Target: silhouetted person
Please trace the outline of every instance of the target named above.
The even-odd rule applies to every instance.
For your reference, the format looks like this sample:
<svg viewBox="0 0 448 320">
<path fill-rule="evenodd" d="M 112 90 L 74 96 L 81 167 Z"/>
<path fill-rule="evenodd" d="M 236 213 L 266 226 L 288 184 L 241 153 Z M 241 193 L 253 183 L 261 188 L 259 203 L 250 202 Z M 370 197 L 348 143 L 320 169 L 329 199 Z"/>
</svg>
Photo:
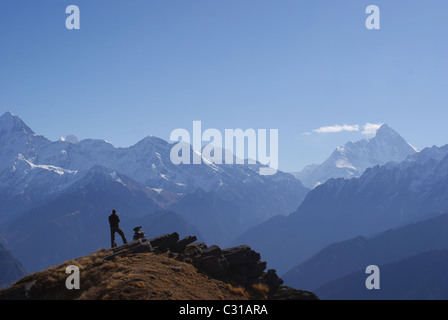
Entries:
<svg viewBox="0 0 448 320">
<path fill-rule="evenodd" d="M 116 242 L 115 241 L 115 233 L 117 232 L 122 238 L 124 244 L 126 244 L 127 243 L 125 235 L 123 231 L 119 228 L 119 224 L 120 220 L 117 214 L 116 215 L 116 210 L 113 210 L 111 215 L 109 216 L 109 220 L 111 232 L 111 244 L 112 248 L 117 246 Z"/>
</svg>

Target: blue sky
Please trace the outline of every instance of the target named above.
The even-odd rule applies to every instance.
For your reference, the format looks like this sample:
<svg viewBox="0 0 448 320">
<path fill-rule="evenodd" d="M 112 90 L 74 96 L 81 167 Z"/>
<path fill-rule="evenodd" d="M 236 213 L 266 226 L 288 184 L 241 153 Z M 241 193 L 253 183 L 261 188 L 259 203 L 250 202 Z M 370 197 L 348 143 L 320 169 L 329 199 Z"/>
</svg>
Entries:
<svg viewBox="0 0 448 320">
<path fill-rule="evenodd" d="M 0 4 L 0 114 L 9 110 L 21 117 L 35 132 L 54 140 L 70 134 L 83 138 L 100 138 L 122 147 L 132 145 L 149 134 L 168 140 L 172 129 L 183 128 L 192 131 L 192 121 L 201 119 L 203 128 L 229 129 L 246 128 L 279 129 L 279 165 L 281 170 L 296 171 L 313 162 L 322 162 L 336 146 L 366 137 L 361 132 L 365 123 L 387 123 L 417 148 L 448 143 L 448 89 L 448 24 L 446 20 L 448 2 L 440 0 L 417 1 L 351 0 L 342 1 L 320 0 L 307 1 L 289 0 L 134 0 L 127 1 L 82 0 L 2 0 Z M 374 3 L 381 9 L 381 30 L 368 31 L 365 27 L 365 8 Z M 65 8 L 72 4 L 79 6 L 81 13 L 81 30 L 65 29 Z M 322 126 L 345 125 L 359 125 L 360 131 L 332 133 L 312 132 Z"/>
</svg>

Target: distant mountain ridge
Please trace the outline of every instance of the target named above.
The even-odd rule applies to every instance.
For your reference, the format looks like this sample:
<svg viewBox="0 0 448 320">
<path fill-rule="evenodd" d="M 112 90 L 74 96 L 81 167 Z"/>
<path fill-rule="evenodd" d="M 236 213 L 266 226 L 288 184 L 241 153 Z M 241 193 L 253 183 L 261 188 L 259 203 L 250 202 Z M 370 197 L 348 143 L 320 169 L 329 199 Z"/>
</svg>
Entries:
<svg viewBox="0 0 448 320">
<path fill-rule="evenodd" d="M 320 287 L 315 291 L 322 300 L 434 300 L 448 300 L 448 278 L 446 275 L 446 267 L 448 264 L 448 249 L 444 250 L 433 250 L 421 253 L 411 257 L 395 262 L 393 262 L 378 266 L 380 269 L 380 280 L 383 285 L 379 290 L 367 290 L 365 286 L 366 277 L 365 270 L 352 273 L 346 276 L 328 283 Z"/>
<path fill-rule="evenodd" d="M 383 165 L 391 161 L 400 162 L 410 155 L 416 153 L 416 149 L 407 142 L 395 131 L 386 124 L 383 124 L 378 130 L 374 138 L 361 140 L 356 142 L 349 142 L 343 146 L 337 148 L 326 161 L 319 165 L 312 165 L 307 167 L 299 173 L 293 175 L 300 180 L 306 187 L 313 188 L 320 184 L 324 183 L 331 178 L 352 178 L 361 176 L 366 169 L 378 165 Z"/>
<path fill-rule="evenodd" d="M 277 216 L 257 226 L 240 236 L 236 241 L 251 245 L 272 261 L 280 273 L 284 273 L 313 255 L 328 245 L 361 235 L 366 236 L 423 219 L 429 214 L 439 214 L 448 211 L 448 144 L 447 146 L 427 148 L 418 153 L 410 155 L 404 162 L 392 163 L 367 169 L 360 178 L 346 179 L 331 179 L 309 192 L 297 211 L 287 216 Z M 279 246 L 285 250 L 279 251 Z"/>
<path fill-rule="evenodd" d="M 274 176 L 261 176 L 258 171 L 262 164 L 248 165 L 216 165 L 205 160 L 199 165 L 173 164 L 170 159 L 170 152 L 173 145 L 161 139 L 149 136 L 129 148 L 116 148 L 104 140 L 88 139 L 75 143 L 60 140 L 53 142 L 41 136 L 36 135 L 19 117 L 8 112 L 0 117 L 0 195 L 4 198 L 5 208 L 0 204 L 0 222 L 10 217 L 16 212 L 30 209 L 37 204 L 41 204 L 42 200 L 62 192 L 71 184 L 80 179 L 94 166 L 100 166 L 111 169 L 136 181 L 146 187 L 184 195 L 193 192 L 199 188 L 207 192 L 215 192 L 221 199 L 232 202 L 243 209 L 247 222 L 253 225 L 272 216 L 274 212 L 286 215 L 298 206 L 308 191 L 301 183 L 290 174 L 279 171 Z M 15 198 L 21 206 L 6 205 Z"/>
<path fill-rule="evenodd" d="M 364 269 L 369 265 L 382 265 L 402 260 L 427 251 L 448 249 L 448 212 L 429 219 L 414 223 L 395 229 L 391 229 L 369 238 L 361 236 L 341 242 L 335 243 L 325 248 L 303 263 L 293 268 L 282 277 L 288 285 L 297 288 L 302 288 L 308 290 L 315 290 L 329 282 L 335 280 Z"/>
<path fill-rule="evenodd" d="M 13 284 L 16 281 L 22 277 L 27 273 L 22 264 L 3 246 L 0 242 L 0 289 L 1 289 Z"/>
</svg>

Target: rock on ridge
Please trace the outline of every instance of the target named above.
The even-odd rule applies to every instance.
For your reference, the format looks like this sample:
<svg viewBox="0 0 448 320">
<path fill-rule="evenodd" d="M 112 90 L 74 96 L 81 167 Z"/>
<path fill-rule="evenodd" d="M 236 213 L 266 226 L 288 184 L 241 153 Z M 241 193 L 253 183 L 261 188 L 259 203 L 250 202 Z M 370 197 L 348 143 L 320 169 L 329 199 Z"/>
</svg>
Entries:
<svg viewBox="0 0 448 320">
<path fill-rule="evenodd" d="M 266 270 L 267 263 L 261 260 L 260 254 L 246 245 L 242 245 L 225 249 L 221 249 L 218 245 L 213 245 L 209 247 L 203 242 L 196 242 L 196 236 L 188 236 L 183 239 L 179 239 L 179 234 L 175 232 L 171 234 L 166 234 L 150 239 L 143 238 L 115 248 L 110 249 L 111 254 L 105 257 L 105 260 L 112 260 L 116 256 L 124 256 L 131 253 L 140 253 L 145 252 L 162 253 L 169 252 L 169 256 L 174 259 L 185 262 L 190 263 L 200 272 L 208 275 L 212 278 L 234 285 L 241 286 L 249 289 L 257 285 L 268 287 L 271 299 L 285 300 L 289 299 L 314 300 L 319 298 L 313 293 L 294 289 L 286 286 L 281 286 L 284 282 L 277 274 L 275 269 L 270 269 Z"/>
</svg>

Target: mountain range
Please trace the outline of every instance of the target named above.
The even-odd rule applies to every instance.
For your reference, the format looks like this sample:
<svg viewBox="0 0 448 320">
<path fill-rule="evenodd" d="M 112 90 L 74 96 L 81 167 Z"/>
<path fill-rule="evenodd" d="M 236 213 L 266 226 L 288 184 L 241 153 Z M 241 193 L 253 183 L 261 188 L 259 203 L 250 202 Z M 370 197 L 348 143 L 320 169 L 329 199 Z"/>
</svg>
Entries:
<svg viewBox="0 0 448 320">
<path fill-rule="evenodd" d="M 19 212 L 32 208 L 65 191 L 67 187 L 83 177 L 93 166 L 100 166 L 111 169 L 136 181 L 149 189 L 183 195 L 194 192 L 198 188 L 208 192 L 213 192 L 222 199 L 233 202 L 244 211 L 243 221 L 248 228 L 276 214 L 286 214 L 295 209 L 303 199 L 308 190 L 290 174 L 280 171 L 272 176 L 259 176 L 260 164 L 250 165 L 215 165 L 203 157 L 201 165 L 173 164 L 170 159 L 170 150 L 175 145 L 150 135 L 129 148 L 117 148 L 103 140 L 88 139 L 75 143 L 67 141 L 51 141 L 34 133 L 19 117 L 8 112 L 0 117 L 0 192 L 2 199 L 0 222 Z"/>
<path fill-rule="evenodd" d="M 8 112 L 0 117 L 0 242 L 9 251 L 4 260 L 18 259 L 27 271 L 34 272 L 109 246 L 110 238 L 107 218 L 113 208 L 118 211 L 122 228 L 130 241 L 135 226 L 141 225 L 144 232 L 151 237 L 166 233 L 178 232 L 182 237 L 195 233 L 200 241 L 226 246 L 246 244 L 258 251 L 292 285 L 300 289 L 318 290 L 324 298 L 357 296 L 359 287 L 350 287 L 366 263 L 374 263 L 398 273 L 397 265 L 408 259 L 421 267 L 436 268 L 435 261 L 443 261 L 446 239 L 443 232 L 448 210 L 448 146 L 425 148 L 419 152 L 389 126 L 382 125 L 374 138 L 349 143 L 337 149 L 323 164 L 306 168 L 299 176 L 280 171 L 271 176 L 259 175 L 260 164 L 217 165 L 204 158 L 200 165 L 174 165 L 169 158 L 172 144 L 150 135 L 128 148 L 116 148 L 105 140 L 89 139 L 79 141 L 73 138 L 53 141 L 35 134 L 19 117 Z M 396 297 L 412 297 L 417 295 L 397 291 Z M 432 267 L 421 262 L 422 256 L 433 260 Z M 442 276 L 435 268 L 434 275 Z M 436 288 L 426 283 L 426 288 Z M 304 185 L 297 177 L 305 180 Z"/>
<path fill-rule="evenodd" d="M 361 235 L 367 236 L 423 219 L 430 214 L 436 215 L 448 211 L 448 146 L 427 148 L 418 153 L 414 153 L 402 162 L 390 162 L 385 165 L 368 168 L 359 178 L 347 179 L 332 179 L 310 191 L 298 209 L 290 215 L 274 217 L 246 232 L 238 238 L 236 242 L 243 242 L 254 247 L 270 260 L 281 273 L 286 272 L 328 245 Z"/>
<path fill-rule="evenodd" d="M 286 214 L 298 206 L 309 190 L 290 174 L 279 171 L 273 176 L 263 176 L 259 174 L 260 164 L 215 165 L 203 157 L 200 165 L 173 164 L 170 159 L 170 152 L 173 145 L 161 139 L 149 136 L 129 148 L 117 148 L 103 140 L 88 139 L 80 141 L 73 139 L 51 141 L 34 133 L 19 117 L 7 112 L 0 117 L 0 238 L 7 247 L 31 272 L 62 261 L 72 255 L 81 255 L 108 244 L 109 235 L 107 216 L 113 208 L 120 212 L 123 221 L 133 221 L 133 227 L 143 224 L 146 232 L 173 231 L 172 225 L 182 226 L 175 230 L 182 234 L 192 230 L 209 242 L 224 245 L 244 231 L 276 214 Z M 36 247 L 40 248 L 40 257 L 35 256 Z M 155 231 L 151 225 L 158 225 L 160 229 Z M 159 213 L 155 222 L 152 213 Z M 164 218 L 161 212 L 171 214 Z M 131 237 L 131 228 L 126 233 Z M 151 223 L 145 225 L 145 219 Z"/>
</svg>

